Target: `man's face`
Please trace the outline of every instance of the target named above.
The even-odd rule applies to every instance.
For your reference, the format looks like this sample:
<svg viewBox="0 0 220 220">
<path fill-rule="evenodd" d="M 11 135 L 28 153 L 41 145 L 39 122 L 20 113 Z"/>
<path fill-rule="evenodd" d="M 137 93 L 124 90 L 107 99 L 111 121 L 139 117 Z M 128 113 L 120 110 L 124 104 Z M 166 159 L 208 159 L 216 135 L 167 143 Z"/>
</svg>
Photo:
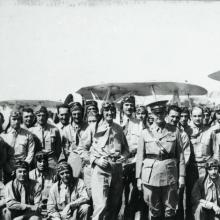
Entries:
<svg viewBox="0 0 220 220">
<path fill-rule="evenodd" d="M 97 115 L 98 111 L 97 113 L 97 108 L 94 106 L 88 106 L 87 111 L 87 113 L 92 112 L 96 113 Z"/>
<path fill-rule="evenodd" d="M 58 116 L 59 120 L 63 125 L 67 125 L 69 122 L 70 115 L 69 110 L 68 108 L 59 108 L 59 112 Z"/>
<path fill-rule="evenodd" d="M 39 112 L 36 116 L 37 118 L 37 122 L 41 125 L 43 126 L 46 125 L 47 121 L 48 117 L 47 119 L 47 114 L 44 112 Z"/>
<path fill-rule="evenodd" d="M 202 110 L 198 108 L 197 108 L 193 110 L 192 113 L 192 120 L 194 124 L 198 126 L 202 125 L 203 119 L 203 117 Z"/>
<path fill-rule="evenodd" d="M 168 122 L 172 125 L 177 126 L 178 123 L 180 119 L 180 113 L 174 110 L 170 110 L 169 114 L 168 115 Z"/>
<path fill-rule="evenodd" d="M 42 158 L 42 159 L 37 160 L 37 169 L 41 172 L 45 171 L 48 167 L 48 161 L 47 160 Z"/>
<path fill-rule="evenodd" d="M 27 169 L 23 168 L 20 168 L 16 169 L 16 179 L 21 182 L 22 182 L 26 181 L 28 177 L 28 173 Z"/>
<path fill-rule="evenodd" d="M 31 112 L 23 112 L 23 122 L 28 128 L 32 126 L 33 124 L 34 118 L 34 114 Z"/>
<path fill-rule="evenodd" d="M 11 116 L 10 119 L 10 125 L 13 129 L 17 130 L 16 129 L 20 128 L 21 120 L 21 118 L 19 117 L 15 117 Z"/>
<path fill-rule="evenodd" d="M 165 111 L 160 111 L 162 112 L 152 112 L 152 114 L 154 118 L 154 122 L 159 125 L 162 123 L 164 123 L 165 119 L 166 113 Z"/>
<path fill-rule="evenodd" d="M 82 111 L 78 110 L 73 110 L 72 113 L 72 117 L 73 121 L 77 124 L 80 124 L 82 122 L 83 114 L 82 116 Z"/>
<path fill-rule="evenodd" d="M 136 118 L 141 121 L 144 121 L 146 119 L 146 115 L 147 116 L 145 111 L 143 110 L 141 110 L 136 113 Z"/>
<path fill-rule="evenodd" d="M 135 107 L 133 103 L 127 102 L 126 101 L 123 105 L 123 113 L 129 117 L 131 116 L 134 111 Z"/>
<path fill-rule="evenodd" d="M 210 167 L 208 170 L 209 177 L 213 180 L 217 179 L 219 174 L 218 173 L 218 167 Z"/>
<path fill-rule="evenodd" d="M 180 119 L 180 123 L 184 126 L 186 126 L 188 123 L 189 118 L 189 114 L 187 113 L 181 113 Z"/>
<path fill-rule="evenodd" d="M 68 170 L 64 170 L 59 173 L 59 174 L 61 178 L 61 180 L 64 181 L 62 182 L 66 184 L 70 183 L 71 179 L 71 172 Z"/>
<path fill-rule="evenodd" d="M 109 123 L 111 123 L 113 121 L 114 115 L 115 112 L 113 108 L 107 108 L 109 109 L 104 109 L 103 112 L 103 116 L 104 120 L 108 122 Z"/>
<path fill-rule="evenodd" d="M 206 125 L 209 123 L 210 118 L 210 114 L 207 112 L 205 112 L 204 115 L 203 123 Z"/>
</svg>

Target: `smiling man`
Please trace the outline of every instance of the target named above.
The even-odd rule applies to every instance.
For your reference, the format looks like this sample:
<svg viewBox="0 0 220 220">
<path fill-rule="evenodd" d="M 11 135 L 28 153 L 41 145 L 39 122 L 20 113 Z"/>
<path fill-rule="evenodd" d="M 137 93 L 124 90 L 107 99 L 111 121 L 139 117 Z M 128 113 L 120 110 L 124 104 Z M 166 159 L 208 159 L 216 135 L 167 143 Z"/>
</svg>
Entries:
<svg viewBox="0 0 220 220">
<path fill-rule="evenodd" d="M 41 195 L 40 188 L 39 184 L 34 181 L 35 180 L 30 180 L 28 176 L 29 166 L 27 162 L 20 160 L 16 162 L 16 166 L 15 172 L 13 178 L 13 180 L 9 182 L 6 186 L 6 204 L 11 213 L 12 219 L 17 220 L 41 220 L 40 214 L 41 208 Z"/>
<path fill-rule="evenodd" d="M 89 163 L 89 159 L 92 169 L 91 176 L 91 180 L 88 181 L 91 182 L 91 187 L 94 210 L 92 220 L 99 220 L 104 219 L 113 220 L 117 219 L 118 214 L 121 204 L 122 195 L 123 189 L 123 183 L 122 164 L 128 155 L 128 147 L 126 139 L 122 129 L 119 125 L 113 122 L 114 117 L 116 109 L 114 103 L 104 102 L 101 111 L 102 119 L 96 127 L 94 124 L 89 127 L 84 135 L 82 140 L 81 147 L 83 152 L 82 154 L 85 159 L 87 158 L 87 163 Z"/>
<path fill-rule="evenodd" d="M 220 191 L 220 183 L 219 168 L 219 164 L 218 160 L 214 159 L 209 159 L 206 164 L 206 171 L 207 173 L 205 177 L 202 177 L 198 179 L 193 188 L 192 193 L 192 198 L 193 212 L 195 219 L 196 220 L 215 220 L 220 219 L 220 197 L 219 199 Z"/>
</svg>

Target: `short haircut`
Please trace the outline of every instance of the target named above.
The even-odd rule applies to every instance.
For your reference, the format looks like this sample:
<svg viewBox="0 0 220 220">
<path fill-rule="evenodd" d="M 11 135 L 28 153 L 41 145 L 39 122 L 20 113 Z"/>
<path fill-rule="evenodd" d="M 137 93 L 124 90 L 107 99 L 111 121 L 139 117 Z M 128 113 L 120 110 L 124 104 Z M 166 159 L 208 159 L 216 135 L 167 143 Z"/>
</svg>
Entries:
<svg viewBox="0 0 220 220">
<path fill-rule="evenodd" d="M 60 108 L 64 108 L 68 109 L 68 112 L 70 112 L 70 107 L 66 104 L 61 104 L 57 106 L 57 112 L 59 115 L 59 110 Z"/>
<path fill-rule="evenodd" d="M 168 113 L 169 114 L 171 110 L 178 112 L 180 115 L 181 111 L 180 107 L 179 107 L 176 105 L 170 105 L 168 108 L 167 114 Z"/>
<path fill-rule="evenodd" d="M 34 114 L 34 112 L 32 108 L 23 108 L 22 113 L 25 112 Z"/>
</svg>

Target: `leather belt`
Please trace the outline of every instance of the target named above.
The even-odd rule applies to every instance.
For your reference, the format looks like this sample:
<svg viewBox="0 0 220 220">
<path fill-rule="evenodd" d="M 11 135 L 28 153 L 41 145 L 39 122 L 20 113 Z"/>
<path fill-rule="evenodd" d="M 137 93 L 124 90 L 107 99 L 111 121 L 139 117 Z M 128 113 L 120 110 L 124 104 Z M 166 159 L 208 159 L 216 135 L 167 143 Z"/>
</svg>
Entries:
<svg viewBox="0 0 220 220">
<path fill-rule="evenodd" d="M 146 153 L 145 158 L 158 160 L 161 161 L 169 159 L 175 159 L 175 158 L 173 154 L 158 154 L 160 155 L 154 154 L 147 154 Z"/>
</svg>

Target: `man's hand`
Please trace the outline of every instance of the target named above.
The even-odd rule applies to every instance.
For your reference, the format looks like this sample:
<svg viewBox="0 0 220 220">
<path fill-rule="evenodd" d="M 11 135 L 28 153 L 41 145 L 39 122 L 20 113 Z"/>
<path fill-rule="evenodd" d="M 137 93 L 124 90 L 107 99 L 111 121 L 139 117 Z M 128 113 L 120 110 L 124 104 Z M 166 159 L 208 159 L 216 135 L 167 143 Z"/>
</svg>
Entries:
<svg viewBox="0 0 220 220">
<path fill-rule="evenodd" d="M 72 209 L 71 211 L 71 206 L 69 203 L 68 206 L 67 204 L 61 213 L 61 215 L 62 217 L 67 219 L 71 217 Z"/>
<path fill-rule="evenodd" d="M 137 187 L 139 191 L 142 191 L 142 181 L 139 177 L 137 180 Z"/>
<path fill-rule="evenodd" d="M 95 160 L 95 163 L 100 167 L 105 169 L 106 168 L 109 166 L 109 162 L 105 159 L 102 157 L 100 158 Z"/>
<path fill-rule="evenodd" d="M 220 215 L 220 207 L 216 205 L 213 205 L 213 209 L 216 215 Z"/>
<path fill-rule="evenodd" d="M 181 176 L 179 178 L 179 188 L 184 188 L 185 186 L 185 177 Z"/>
<path fill-rule="evenodd" d="M 116 163 L 124 163 L 126 159 L 124 158 L 126 157 L 122 156 L 116 160 Z"/>
</svg>

